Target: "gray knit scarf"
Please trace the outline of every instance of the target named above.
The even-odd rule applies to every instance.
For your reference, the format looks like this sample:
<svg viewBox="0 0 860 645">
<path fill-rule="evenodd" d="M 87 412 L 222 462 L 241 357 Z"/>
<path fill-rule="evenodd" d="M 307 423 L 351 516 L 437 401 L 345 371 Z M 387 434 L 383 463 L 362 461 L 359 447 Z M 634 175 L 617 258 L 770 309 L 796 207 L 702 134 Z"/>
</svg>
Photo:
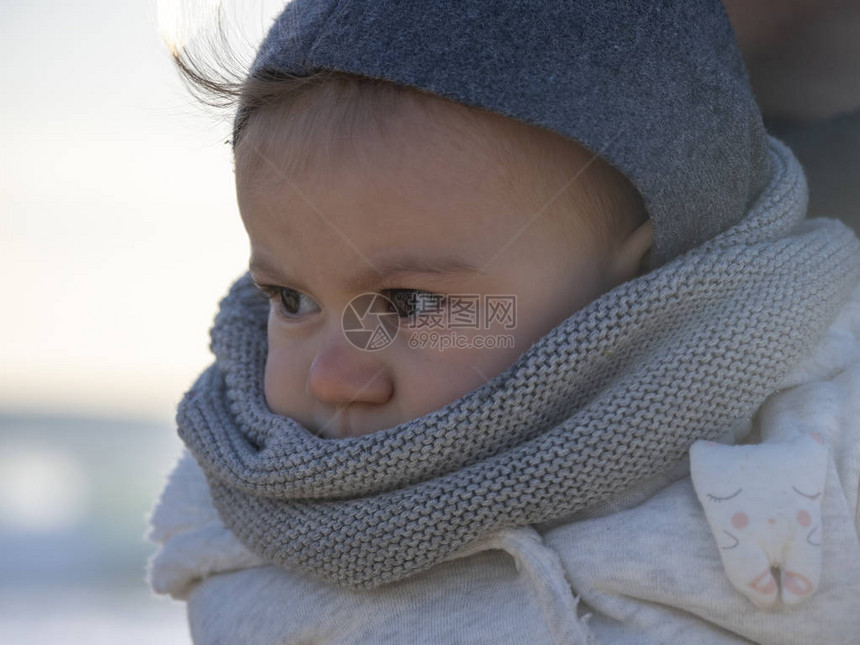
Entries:
<svg viewBox="0 0 860 645">
<path fill-rule="evenodd" d="M 558 521 L 601 508 L 677 467 L 695 439 L 731 439 L 788 372 L 822 335 L 860 276 L 860 241 L 836 219 L 805 220 L 806 186 L 798 161 L 782 143 L 770 138 L 771 180 L 740 223 L 658 268 L 613 289 L 563 321 L 523 353 L 506 371 L 459 399 L 424 416 L 366 436 L 337 440 L 320 438 L 289 418 L 268 411 L 262 383 L 267 352 L 268 301 L 244 273 L 223 298 L 210 335 L 215 359 L 181 400 L 177 414 L 178 432 L 205 471 L 218 513 L 245 546 L 269 561 L 352 589 L 371 588 L 422 571 L 496 528 Z"/>
</svg>

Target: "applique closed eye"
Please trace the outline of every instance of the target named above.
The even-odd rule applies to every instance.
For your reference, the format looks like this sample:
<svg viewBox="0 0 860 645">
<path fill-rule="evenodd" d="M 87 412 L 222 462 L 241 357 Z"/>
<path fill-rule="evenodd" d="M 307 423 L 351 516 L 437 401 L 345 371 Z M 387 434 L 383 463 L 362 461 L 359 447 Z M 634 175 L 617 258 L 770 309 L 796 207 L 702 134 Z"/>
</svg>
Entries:
<svg viewBox="0 0 860 645">
<path fill-rule="evenodd" d="M 712 501 L 719 502 L 725 501 L 733 498 L 737 496 L 743 490 L 740 488 L 734 493 L 726 497 L 719 497 L 708 493 L 706 497 Z"/>
<path fill-rule="evenodd" d="M 807 498 L 812 500 L 816 500 L 821 494 L 820 492 L 813 495 L 807 494 L 800 491 L 796 488 L 797 487 L 792 486 L 795 492 Z"/>
</svg>

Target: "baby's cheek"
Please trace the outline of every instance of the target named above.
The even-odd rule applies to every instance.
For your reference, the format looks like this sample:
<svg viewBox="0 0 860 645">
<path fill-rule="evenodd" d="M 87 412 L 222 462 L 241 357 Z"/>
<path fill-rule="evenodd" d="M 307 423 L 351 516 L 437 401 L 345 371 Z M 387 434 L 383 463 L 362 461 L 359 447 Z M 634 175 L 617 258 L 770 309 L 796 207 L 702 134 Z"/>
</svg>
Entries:
<svg viewBox="0 0 860 645">
<path fill-rule="evenodd" d="M 811 525 L 812 519 L 809 513 L 805 510 L 800 510 L 797 514 L 797 519 L 798 523 L 802 526 L 807 527 Z"/>
<path fill-rule="evenodd" d="M 305 381 L 297 367 L 285 360 L 286 353 L 277 351 L 274 347 L 270 345 L 263 376 L 263 390 L 267 406 L 273 413 L 291 416 L 296 413 L 301 395 L 304 391 Z"/>
</svg>

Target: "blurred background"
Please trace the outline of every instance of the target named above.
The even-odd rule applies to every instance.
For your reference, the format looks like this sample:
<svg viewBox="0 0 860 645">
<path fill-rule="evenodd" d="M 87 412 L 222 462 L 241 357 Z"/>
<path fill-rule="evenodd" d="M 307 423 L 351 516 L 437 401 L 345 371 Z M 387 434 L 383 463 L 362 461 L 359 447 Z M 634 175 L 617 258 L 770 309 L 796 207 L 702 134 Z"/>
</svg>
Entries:
<svg viewBox="0 0 860 645">
<path fill-rule="evenodd" d="M 146 559 L 156 548 L 144 539 L 147 517 L 182 446 L 172 423 L 176 405 L 199 372 L 211 362 L 207 335 L 219 300 L 248 264 L 248 243 L 236 208 L 228 123 L 194 101 L 178 77 L 160 35 L 156 0 L 29 3 L 0 0 L 0 150 L 0 390 L 0 643 L 160 643 L 190 643 L 183 604 L 151 593 L 144 580 Z M 259 1 L 244 3 L 244 28 L 251 39 L 262 37 L 266 20 L 278 11 Z M 186 11 L 203 10 L 185 1 Z"/>
<path fill-rule="evenodd" d="M 0 82 L 5 98 L 0 105 L 0 289 L 4 297 L 0 324 L 0 643 L 190 643 L 183 604 L 153 594 L 145 584 L 145 563 L 156 547 L 145 540 L 147 518 L 182 447 L 172 422 L 177 403 L 210 360 L 208 332 L 220 298 L 247 264 L 248 246 L 235 203 L 228 119 L 200 107 L 182 85 L 159 34 L 159 9 L 155 0 L 28 3 L 0 0 Z M 860 230 L 860 13 L 854 3 L 819 3 L 817 12 L 802 2 L 727 3 L 771 131 L 793 147 L 808 171 L 811 216 L 840 217 Z M 283 2 L 234 2 L 249 54 Z M 182 2 L 191 17 L 205 18 L 203 3 Z M 172 5 L 161 6 L 162 25 Z"/>
</svg>

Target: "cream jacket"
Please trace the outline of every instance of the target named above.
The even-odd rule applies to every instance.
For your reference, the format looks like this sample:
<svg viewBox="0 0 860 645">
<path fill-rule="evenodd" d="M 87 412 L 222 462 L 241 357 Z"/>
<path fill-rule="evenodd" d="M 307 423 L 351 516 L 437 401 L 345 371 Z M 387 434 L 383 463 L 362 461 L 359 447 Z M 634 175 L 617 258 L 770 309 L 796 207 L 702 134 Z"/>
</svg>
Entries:
<svg viewBox="0 0 860 645">
<path fill-rule="evenodd" d="M 699 645 L 748 643 L 857 645 L 860 641 L 860 518 L 860 284 L 823 339 L 764 402 L 740 443 L 753 444 L 784 441 L 800 428 L 812 427 L 830 441 L 824 494 L 821 500 L 822 562 L 819 586 L 809 599 L 799 605 L 759 609 L 731 585 L 722 564 L 718 545 L 689 477 L 689 461 L 678 477 L 632 508 L 539 530 L 535 526 L 502 530 L 484 538 L 428 570 L 372 591 L 351 591 L 266 563 L 245 548 L 220 520 L 212 502 L 203 472 L 185 449 L 151 514 L 147 538 L 159 547 L 148 562 L 148 581 L 153 591 L 186 602 L 192 639 L 199 645 L 352 644 L 576 644 L 617 643 L 624 644 L 695 643 Z"/>
</svg>

